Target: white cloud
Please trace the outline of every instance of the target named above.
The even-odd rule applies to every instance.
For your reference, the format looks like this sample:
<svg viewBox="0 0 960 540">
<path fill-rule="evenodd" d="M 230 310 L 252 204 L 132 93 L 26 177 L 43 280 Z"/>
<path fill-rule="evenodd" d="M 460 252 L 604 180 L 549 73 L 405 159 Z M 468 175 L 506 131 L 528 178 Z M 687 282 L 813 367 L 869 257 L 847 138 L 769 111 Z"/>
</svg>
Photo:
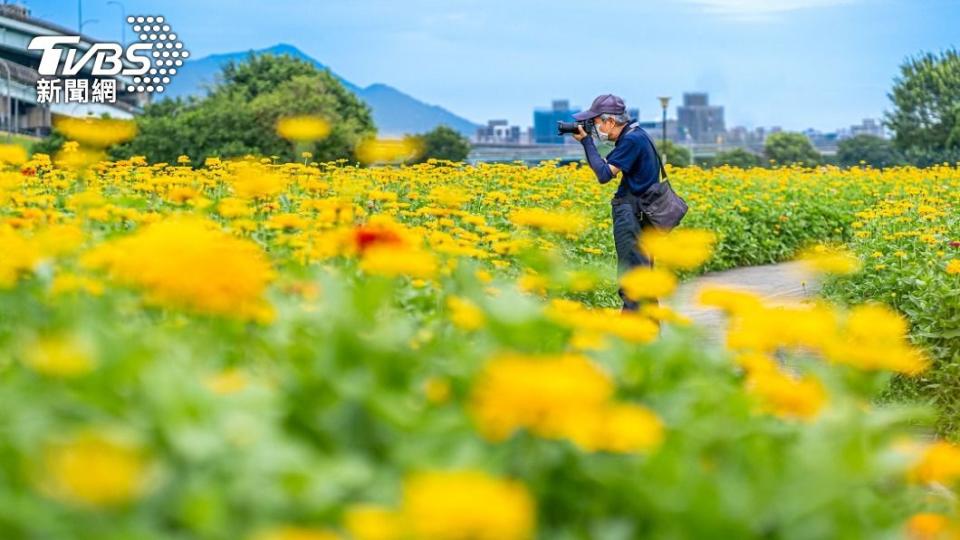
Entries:
<svg viewBox="0 0 960 540">
<path fill-rule="evenodd" d="M 682 0 L 687 3 L 701 6 L 706 12 L 727 17 L 752 20 L 768 19 L 777 15 L 789 12 L 807 9 L 827 7 L 851 3 L 857 0 Z"/>
</svg>

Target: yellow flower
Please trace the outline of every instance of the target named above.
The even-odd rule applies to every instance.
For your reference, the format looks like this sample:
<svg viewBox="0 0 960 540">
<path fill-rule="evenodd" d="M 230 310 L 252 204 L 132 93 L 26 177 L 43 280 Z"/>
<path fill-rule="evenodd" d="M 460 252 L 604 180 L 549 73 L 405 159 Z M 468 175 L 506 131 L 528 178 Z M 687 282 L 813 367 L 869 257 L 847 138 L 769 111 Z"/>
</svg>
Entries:
<svg viewBox="0 0 960 540">
<path fill-rule="evenodd" d="M 428 401 L 435 404 L 446 402 L 449 398 L 451 393 L 451 387 L 448 379 L 437 377 L 431 377 L 424 382 L 424 392 Z"/>
<path fill-rule="evenodd" d="M 403 139 L 364 139 L 357 145 L 355 152 L 359 161 L 364 164 L 391 163 L 412 160 L 419 156 L 422 151 L 421 147 L 411 138 Z"/>
<path fill-rule="evenodd" d="M 960 538 L 960 531 L 953 522 L 945 515 L 933 513 L 919 513 L 913 515 L 908 521 L 906 527 L 906 535 L 908 540 L 945 540 Z"/>
<path fill-rule="evenodd" d="M 247 374 L 244 370 L 236 368 L 229 368 L 206 378 L 204 383 L 207 388 L 214 393 L 220 395 L 227 395 L 236 393 L 245 389 L 249 384 L 249 378 Z"/>
<path fill-rule="evenodd" d="M 57 116 L 53 126 L 69 140 L 78 141 L 84 145 L 101 148 L 132 139 L 137 134 L 137 127 L 135 122 L 128 120 L 97 118 L 78 118 L 63 116 Z"/>
<path fill-rule="evenodd" d="M 811 420 L 817 417 L 826 403 L 826 394 L 821 383 L 811 376 L 800 378 L 795 378 L 778 370 L 759 369 L 750 372 L 746 383 L 747 391 L 758 399 L 761 410 L 783 418 L 792 419 Z"/>
<path fill-rule="evenodd" d="M 713 251 L 713 246 L 716 242 L 716 235 L 710 231 L 693 229 L 678 229 L 668 233 L 652 230 L 641 235 L 640 246 L 652 258 L 656 264 L 677 269 L 694 269 L 708 260 Z"/>
<path fill-rule="evenodd" d="M 344 526 L 352 540 L 401 540 L 406 537 L 403 516 L 394 510 L 374 505 L 357 505 L 347 509 L 344 518 Z"/>
<path fill-rule="evenodd" d="M 237 166 L 235 174 L 229 178 L 229 182 L 237 196 L 243 199 L 269 199 L 277 196 L 287 188 L 288 178 L 266 167 L 255 164 L 245 163 Z"/>
<path fill-rule="evenodd" d="M 23 146 L 15 144 L 0 144 L 0 164 L 21 165 L 26 162 L 28 158 L 26 150 Z"/>
<path fill-rule="evenodd" d="M 960 447 L 944 441 L 939 441 L 926 446 L 919 460 L 911 469 L 908 476 L 912 481 L 920 483 L 930 483 L 951 484 L 960 478 Z"/>
<path fill-rule="evenodd" d="M 604 407 L 579 411 L 572 416 L 568 436 L 575 444 L 588 451 L 606 451 L 620 453 L 649 452 L 659 447 L 664 437 L 664 428 L 661 420 L 650 410 L 638 405 L 626 403 L 613 403 Z"/>
<path fill-rule="evenodd" d="M 930 362 L 926 354 L 920 349 L 911 345 L 906 337 L 908 326 L 902 316 L 883 304 L 866 304 L 852 309 L 841 329 L 839 338 L 826 343 L 824 353 L 832 361 L 851 365 L 868 370 L 889 370 L 912 375 L 920 373 L 927 369 Z"/>
<path fill-rule="evenodd" d="M 845 275 L 857 272 L 860 268 L 860 263 L 858 258 L 848 250 L 841 248 L 833 248 L 822 245 L 818 245 L 804 251 L 799 255 L 798 260 L 802 261 L 810 271 L 827 274 Z"/>
<path fill-rule="evenodd" d="M 96 431 L 78 433 L 65 441 L 50 446 L 44 451 L 41 489 L 51 496 L 64 501 L 88 506 L 112 506 L 134 501 L 145 492 L 148 463 L 141 449 L 136 445 Z"/>
<path fill-rule="evenodd" d="M 947 274 L 955 275 L 960 274 L 960 259 L 953 259 L 947 263 L 945 269 Z"/>
<path fill-rule="evenodd" d="M 760 308 L 762 305 L 760 298 L 755 294 L 751 292 L 727 287 L 707 285 L 702 287 L 697 291 L 696 298 L 697 303 L 702 306 L 715 307 L 721 309 L 730 314 L 742 313 Z"/>
<path fill-rule="evenodd" d="M 50 336 L 34 341 L 26 348 L 23 359 L 26 364 L 36 371 L 45 375 L 60 377 L 74 377 L 86 374 L 93 370 L 95 363 L 93 345 L 89 342 L 76 334 Z"/>
<path fill-rule="evenodd" d="M 447 306 L 451 312 L 451 320 L 455 326 L 467 330 L 476 330 L 483 327 L 485 323 L 485 314 L 474 303 L 466 299 L 453 296 L 447 299 Z"/>
<path fill-rule="evenodd" d="M 625 273 L 620 280 L 620 284 L 626 296 L 633 300 L 662 298 L 672 294 L 677 285 L 677 278 L 669 271 L 657 268 L 637 267 Z"/>
<path fill-rule="evenodd" d="M 416 278 L 429 279 L 436 275 L 438 268 L 436 257 L 430 252 L 414 248 L 398 248 L 388 245 L 375 245 L 363 251 L 360 267 L 365 273 L 391 277 L 396 276 L 406 276 Z"/>
<path fill-rule="evenodd" d="M 271 309 L 262 296 L 274 275 L 269 261 L 257 245 L 224 233 L 208 222 L 192 219 L 172 219 L 151 225 L 130 235 L 100 246 L 85 256 L 84 263 L 90 267 L 106 269 L 111 277 L 121 283 L 143 288 L 150 303 L 174 307 L 181 307 L 201 313 L 265 320 L 271 316 Z"/>
<path fill-rule="evenodd" d="M 329 123 L 323 118 L 316 116 L 305 116 L 282 117 L 277 123 L 276 130 L 279 136 L 286 139 L 299 142 L 307 142 L 322 139 L 330 133 L 331 129 Z"/>
<path fill-rule="evenodd" d="M 471 406 L 471 411 L 481 433 L 490 440 L 498 441 L 506 439 L 516 430 L 526 428 L 541 436 L 561 439 L 567 435 L 568 419 L 580 411 L 596 408 L 607 404 L 614 389 L 612 379 L 584 356 L 568 355 L 553 357 L 533 357 L 509 354 L 496 357 L 486 365 L 474 383 Z"/>
<path fill-rule="evenodd" d="M 427 472 L 414 475 L 404 483 L 402 512 L 410 528 L 412 538 L 419 540 L 524 540 L 534 537 L 535 509 L 533 498 L 522 484 L 512 481 L 500 479 L 478 471 L 462 471 L 458 472 Z"/>
<path fill-rule="evenodd" d="M 251 537 L 251 540 L 340 540 L 340 536 L 333 532 L 325 529 L 310 528 L 297 526 L 281 526 L 275 528 L 264 530 Z"/>
<path fill-rule="evenodd" d="M 510 219 L 514 224 L 558 233 L 569 234 L 583 233 L 587 222 L 585 218 L 581 215 L 564 212 L 552 212 L 537 208 L 522 208 L 514 211 L 510 215 Z"/>
<path fill-rule="evenodd" d="M 4 228 L 0 228 L 0 251 L 3 255 L 0 259 L 0 288 L 8 288 L 13 286 L 21 275 L 33 270 L 35 266 L 42 258 L 42 254 L 38 246 L 14 231 Z"/>
</svg>

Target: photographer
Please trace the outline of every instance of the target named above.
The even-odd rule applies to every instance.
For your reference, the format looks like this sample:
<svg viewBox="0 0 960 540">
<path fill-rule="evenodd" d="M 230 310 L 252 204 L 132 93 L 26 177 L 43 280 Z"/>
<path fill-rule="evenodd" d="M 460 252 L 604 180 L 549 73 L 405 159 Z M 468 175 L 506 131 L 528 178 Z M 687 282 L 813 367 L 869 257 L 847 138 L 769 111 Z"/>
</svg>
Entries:
<svg viewBox="0 0 960 540">
<path fill-rule="evenodd" d="M 601 183 L 606 183 L 618 175 L 622 174 L 619 186 L 612 201 L 613 232 L 618 260 L 618 276 L 637 266 L 652 266 L 652 261 L 643 254 L 637 243 L 642 231 L 652 226 L 644 213 L 640 212 L 636 198 L 659 181 L 660 163 L 653 143 L 645 131 L 627 116 L 624 101 L 619 97 L 608 94 L 596 98 L 589 109 L 574 115 L 574 119 L 581 123 L 573 137 L 583 144 L 587 161 Z M 605 160 L 600 154 L 592 138 L 581 124 L 593 122 L 593 130 L 601 141 L 608 140 L 615 142 L 615 146 Z M 621 287 L 618 293 L 623 301 L 623 311 L 637 311 L 638 303 L 626 297 Z"/>
</svg>

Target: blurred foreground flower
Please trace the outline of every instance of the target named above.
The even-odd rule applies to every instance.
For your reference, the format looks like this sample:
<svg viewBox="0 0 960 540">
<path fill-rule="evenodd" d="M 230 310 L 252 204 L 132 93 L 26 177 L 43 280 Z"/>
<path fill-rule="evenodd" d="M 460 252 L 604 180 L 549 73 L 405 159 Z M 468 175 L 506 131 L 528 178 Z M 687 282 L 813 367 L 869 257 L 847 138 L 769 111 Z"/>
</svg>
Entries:
<svg viewBox="0 0 960 540">
<path fill-rule="evenodd" d="M 98 148 L 104 148 L 111 145 L 127 141 L 135 137 L 137 132 L 137 127 L 135 122 L 128 120 L 97 118 L 87 118 L 57 117 L 54 121 L 54 127 L 69 140 L 78 141 L 83 145 Z"/>
<path fill-rule="evenodd" d="M 53 497 L 68 502 L 93 506 L 112 506 L 129 502 L 141 496 L 145 490 L 148 466 L 148 462 L 142 450 L 136 445 L 99 431 L 84 431 L 66 440 L 49 446 L 43 454 L 43 464 L 41 490 Z"/>
<path fill-rule="evenodd" d="M 20 165 L 26 162 L 28 158 L 26 149 L 22 146 L 15 144 L 2 144 L 0 147 L 0 164 L 9 165 Z"/>
<path fill-rule="evenodd" d="M 331 128 L 328 122 L 323 118 L 316 116 L 303 115 L 281 118 L 277 123 L 276 130 L 278 135 L 285 139 L 297 142 L 307 142 L 319 140 L 324 138 L 330 133 Z"/>
<path fill-rule="evenodd" d="M 88 373 L 93 369 L 95 362 L 93 346 L 90 342 L 77 335 L 68 334 L 48 336 L 31 341 L 24 349 L 23 359 L 26 364 L 36 371 L 49 376 L 62 377 L 74 377 Z"/>
<path fill-rule="evenodd" d="M 335 533 L 325 529 L 310 528 L 297 526 L 280 526 L 275 528 L 263 530 L 251 537 L 251 540 L 341 540 L 341 537 Z"/>
<path fill-rule="evenodd" d="M 716 242 L 716 235 L 710 231 L 694 229 L 679 229 L 671 232 L 665 232 L 657 230 L 646 231 L 641 235 L 640 244 L 641 249 L 653 259 L 656 265 L 670 268 L 691 270 L 699 266 L 708 260 L 713 252 L 713 247 Z"/>
<path fill-rule="evenodd" d="M 563 212 L 553 212 L 536 208 L 522 208 L 510 213 L 510 219 L 514 224 L 547 231 L 565 234 L 582 233 L 587 222 L 586 218 L 580 215 Z"/>
<path fill-rule="evenodd" d="M 654 450 L 663 440 L 663 425 L 654 413 L 638 405 L 613 401 L 614 384 L 611 378 L 585 356 L 567 355 L 552 357 L 532 357 L 517 355 L 503 355 L 490 361 L 474 384 L 471 410 L 481 432 L 488 439 L 500 441 L 510 437 L 517 429 L 527 429 L 540 436 L 553 439 L 568 439 L 587 451 L 634 452 Z"/>
<path fill-rule="evenodd" d="M 626 296 L 631 300 L 654 299 L 666 297 L 673 293 L 677 285 L 677 279 L 671 272 L 658 268 L 638 267 L 629 271 L 622 276 L 619 282 Z"/>
<path fill-rule="evenodd" d="M 372 164 L 395 163 L 412 160 L 420 156 L 423 150 L 415 141 L 409 138 L 403 139 L 365 139 L 358 144 L 355 150 L 357 158 L 361 163 L 368 165 Z"/>
<path fill-rule="evenodd" d="M 271 318 L 273 312 L 262 296 L 274 275 L 269 260 L 256 244 L 224 233 L 215 224 L 193 219 L 173 219 L 154 224 L 132 234 L 97 247 L 82 258 L 85 266 L 104 269 L 118 282 L 144 288 L 148 302 L 165 306 L 186 308 L 197 312 L 265 321 Z"/>
<path fill-rule="evenodd" d="M 845 275 L 857 272 L 860 268 L 860 261 L 855 255 L 845 248 L 838 248 L 821 245 L 817 245 L 801 252 L 798 258 L 810 271 L 826 274 Z"/>
<path fill-rule="evenodd" d="M 415 538 L 419 540 L 525 540 L 533 537 L 535 522 L 535 504 L 526 487 L 517 482 L 500 479 L 478 471 L 462 471 L 458 472 L 425 472 L 413 476 L 404 483 L 402 514 L 412 534 L 398 538 Z"/>
<path fill-rule="evenodd" d="M 920 483 L 936 483 L 949 485 L 960 479 L 960 447 L 944 441 L 938 441 L 928 445 L 923 449 L 919 460 L 910 471 L 909 476 L 912 481 Z"/>
</svg>

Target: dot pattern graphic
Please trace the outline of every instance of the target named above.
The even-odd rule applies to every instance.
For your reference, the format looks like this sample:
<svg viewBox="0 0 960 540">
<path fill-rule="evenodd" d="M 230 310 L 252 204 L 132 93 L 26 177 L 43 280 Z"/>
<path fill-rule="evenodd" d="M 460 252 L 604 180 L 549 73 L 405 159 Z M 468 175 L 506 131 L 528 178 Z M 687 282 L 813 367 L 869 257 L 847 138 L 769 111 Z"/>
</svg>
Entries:
<svg viewBox="0 0 960 540">
<path fill-rule="evenodd" d="M 190 55 L 163 16 L 131 16 L 126 17 L 126 22 L 138 37 L 139 42 L 151 44 L 153 49 L 150 54 L 151 58 L 151 65 L 147 73 L 133 78 L 132 83 L 125 86 L 128 92 L 162 93 L 170 82 L 170 77 L 176 75 L 178 69 Z"/>
</svg>

